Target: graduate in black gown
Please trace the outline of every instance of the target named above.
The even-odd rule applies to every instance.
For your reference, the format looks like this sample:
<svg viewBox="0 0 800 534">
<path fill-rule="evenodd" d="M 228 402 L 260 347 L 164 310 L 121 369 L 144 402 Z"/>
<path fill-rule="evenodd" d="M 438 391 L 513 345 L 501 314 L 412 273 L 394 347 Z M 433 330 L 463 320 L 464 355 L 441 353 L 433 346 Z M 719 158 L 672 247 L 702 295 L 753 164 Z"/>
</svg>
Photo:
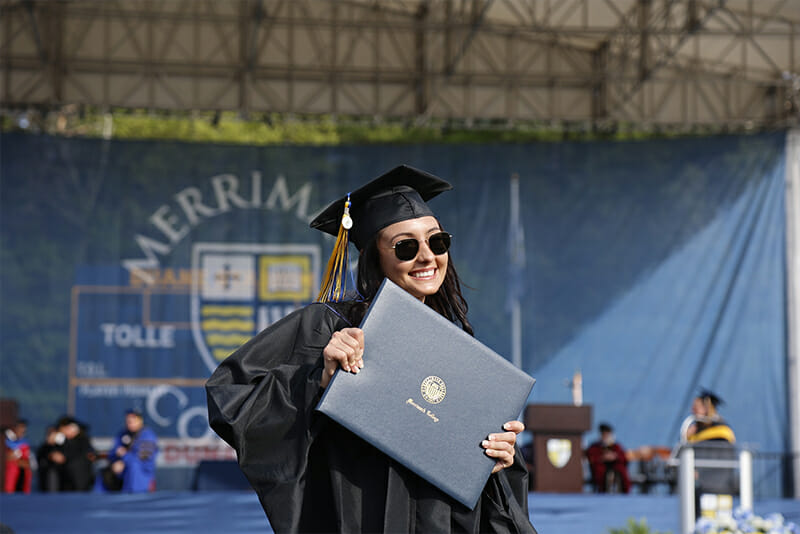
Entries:
<svg viewBox="0 0 800 534">
<path fill-rule="evenodd" d="M 694 399 L 691 410 L 694 421 L 687 429 L 686 436 L 689 442 L 694 443 L 708 441 L 724 441 L 732 444 L 736 442 L 734 432 L 721 416 L 718 411 L 718 407 L 723 403 L 719 396 L 707 389 L 702 389 Z"/>
<path fill-rule="evenodd" d="M 524 428 L 520 421 L 509 421 L 500 428 L 487 430 L 487 438 L 480 445 L 497 463 L 474 510 L 467 508 L 358 437 L 314 409 L 336 369 L 356 373 L 370 362 L 362 360 L 365 338 L 357 326 L 385 276 L 472 335 L 460 283 L 448 253 L 451 236 L 443 231 L 426 201 L 453 187 L 435 176 L 407 166 L 399 166 L 332 204 L 310 223 L 312 227 L 339 237 L 328 267 L 319 301 L 295 312 L 259 333 L 220 364 L 206 384 L 210 425 L 237 453 L 239 464 L 257 494 L 274 531 L 280 532 L 535 533 L 527 508 L 527 471 L 521 454 L 516 453 L 516 437 Z M 353 242 L 359 251 L 357 287 L 359 298 L 345 300 L 348 242 Z"/>
<path fill-rule="evenodd" d="M 735 461 L 739 458 L 735 446 L 736 439 L 734 432 L 718 412 L 718 407 L 724 402 L 717 394 L 703 387 L 693 401 L 691 409 L 692 414 L 687 420 L 688 425 L 681 436 L 682 442 L 691 444 L 694 451 L 695 460 Z M 738 474 L 735 469 L 702 467 L 695 469 L 695 514 L 697 519 L 704 514 L 702 494 L 734 494 L 738 492 Z M 709 511 L 716 513 L 712 506 Z"/>
</svg>

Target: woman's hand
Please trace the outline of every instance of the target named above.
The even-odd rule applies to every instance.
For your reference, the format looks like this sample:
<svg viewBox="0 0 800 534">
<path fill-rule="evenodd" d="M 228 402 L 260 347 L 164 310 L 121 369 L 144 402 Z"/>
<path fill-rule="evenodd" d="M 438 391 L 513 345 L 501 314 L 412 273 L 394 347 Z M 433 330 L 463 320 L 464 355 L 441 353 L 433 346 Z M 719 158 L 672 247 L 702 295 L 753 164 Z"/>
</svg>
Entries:
<svg viewBox="0 0 800 534">
<path fill-rule="evenodd" d="M 364 338 L 362 329 L 357 328 L 347 328 L 333 333 L 323 352 L 324 367 L 320 387 L 326 388 L 336 369 L 340 367 L 347 372 L 358 373 L 363 366 Z"/>
<path fill-rule="evenodd" d="M 506 432 L 490 434 L 487 439 L 482 442 L 486 454 L 496 460 L 496 464 L 491 473 L 495 473 L 512 465 L 514 460 L 516 436 L 523 431 L 525 427 L 522 422 L 516 420 L 507 422 L 503 426 Z"/>
</svg>

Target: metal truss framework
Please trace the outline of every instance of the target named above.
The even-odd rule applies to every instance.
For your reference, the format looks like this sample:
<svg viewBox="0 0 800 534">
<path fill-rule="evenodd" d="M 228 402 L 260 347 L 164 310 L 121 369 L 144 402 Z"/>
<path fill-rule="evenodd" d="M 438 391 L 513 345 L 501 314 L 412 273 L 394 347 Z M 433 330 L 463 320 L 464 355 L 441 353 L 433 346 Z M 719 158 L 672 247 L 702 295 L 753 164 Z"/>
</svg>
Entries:
<svg viewBox="0 0 800 534">
<path fill-rule="evenodd" d="M 778 127 L 800 123 L 800 2 L 793 0 L 167 0 L 48 1 L 0 0 L 0 98 L 5 108 L 33 106 L 56 107 L 73 102 L 90 106 L 179 110 L 237 110 L 242 113 L 335 114 L 392 118 L 567 122 Z"/>
</svg>

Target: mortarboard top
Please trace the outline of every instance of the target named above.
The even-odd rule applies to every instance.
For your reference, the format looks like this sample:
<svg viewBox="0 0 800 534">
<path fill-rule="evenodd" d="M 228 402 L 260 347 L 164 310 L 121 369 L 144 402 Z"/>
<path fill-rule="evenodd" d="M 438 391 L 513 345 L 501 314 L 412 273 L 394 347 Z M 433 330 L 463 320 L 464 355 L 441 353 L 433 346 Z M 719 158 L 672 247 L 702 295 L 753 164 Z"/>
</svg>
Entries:
<svg viewBox="0 0 800 534">
<path fill-rule="evenodd" d="M 405 165 L 400 165 L 349 193 L 352 228 L 349 232 L 349 241 L 353 242 L 360 251 L 365 247 L 378 231 L 396 222 L 426 216 L 434 216 L 432 211 L 425 202 L 445 191 L 452 189 L 451 184 L 427 172 Z M 334 201 L 309 223 L 311 227 L 337 237 L 341 224 L 348 195 Z"/>
<path fill-rule="evenodd" d="M 80 427 L 84 426 L 80 421 L 69 415 L 62 415 L 56 423 L 56 428 L 61 428 L 73 424 L 77 425 Z"/>
<path fill-rule="evenodd" d="M 707 389 L 703 388 L 698 392 L 698 398 L 703 399 L 708 399 L 711 404 L 715 407 L 724 404 L 724 401 L 717 395 L 713 392 Z"/>
</svg>

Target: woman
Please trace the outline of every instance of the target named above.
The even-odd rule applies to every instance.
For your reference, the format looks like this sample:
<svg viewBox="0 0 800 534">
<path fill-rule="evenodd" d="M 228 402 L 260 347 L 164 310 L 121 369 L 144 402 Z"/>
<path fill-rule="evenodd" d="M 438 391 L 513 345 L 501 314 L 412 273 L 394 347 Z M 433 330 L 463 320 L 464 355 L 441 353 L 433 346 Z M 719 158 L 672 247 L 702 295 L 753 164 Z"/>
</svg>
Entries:
<svg viewBox="0 0 800 534">
<path fill-rule="evenodd" d="M 458 278 L 448 253 L 451 238 L 442 229 L 425 201 L 452 187 L 447 182 L 411 167 L 399 166 L 332 204 L 311 223 L 312 227 L 338 236 L 319 301 L 294 313 L 261 332 L 222 363 L 207 382 L 210 426 L 236 449 L 240 465 L 260 499 L 275 532 L 535 532 L 527 515 L 527 471 L 515 449 L 516 435 L 524 429 L 519 421 L 506 422 L 503 432 L 493 432 L 480 444 L 497 463 L 475 509 L 468 509 L 314 409 L 336 369 L 356 373 L 370 362 L 362 360 L 365 339 L 358 325 L 384 276 L 472 334 Z M 360 252 L 357 285 L 360 299 L 344 301 L 348 242 L 353 242 Z"/>
<path fill-rule="evenodd" d="M 721 416 L 717 410 L 718 406 L 722 404 L 722 400 L 713 392 L 704 389 L 693 399 L 691 420 L 685 431 L 686 440 L 692 443 L 704 441 L 724 441 L 732 444 L 736 442 L 734 433 Z"/>
</svg>

